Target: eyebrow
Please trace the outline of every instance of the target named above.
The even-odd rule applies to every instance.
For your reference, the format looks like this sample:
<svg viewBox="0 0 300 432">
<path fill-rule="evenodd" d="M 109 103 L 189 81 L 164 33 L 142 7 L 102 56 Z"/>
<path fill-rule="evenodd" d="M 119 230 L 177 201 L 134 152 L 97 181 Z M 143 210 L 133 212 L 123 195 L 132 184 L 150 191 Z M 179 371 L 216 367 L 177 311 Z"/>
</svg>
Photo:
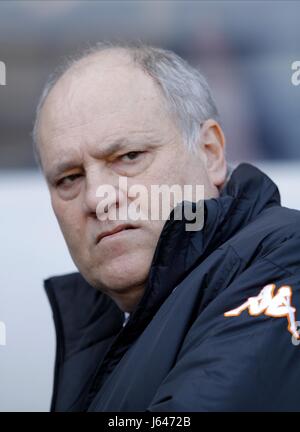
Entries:
<svg viewBox="0 0 300 432">
<path fill-rule="evenodd" d="M 137 140 L 130 139 L 123 137 L 115 140 L 110 144 L 106 148 L 97 150 L 97 158 L 105 158 L 115 153 L 120 150 L 125 149 L 128 145 L 137 143 Z M 75 167 L 79 163 L 74 159 L 68 159 L 70 160 L 63 161 L 58 163 L 53 170 L 49 171 L 49 173 L 45 175 L 51 182 L 61 173 Z M 155 147 L 154 142 L 157 142 L 157 139 L 146 137 L 148 138 L 143 138 L 138 140 L 139 143 L 148 144 L 153 148 Z"/>
</svg>

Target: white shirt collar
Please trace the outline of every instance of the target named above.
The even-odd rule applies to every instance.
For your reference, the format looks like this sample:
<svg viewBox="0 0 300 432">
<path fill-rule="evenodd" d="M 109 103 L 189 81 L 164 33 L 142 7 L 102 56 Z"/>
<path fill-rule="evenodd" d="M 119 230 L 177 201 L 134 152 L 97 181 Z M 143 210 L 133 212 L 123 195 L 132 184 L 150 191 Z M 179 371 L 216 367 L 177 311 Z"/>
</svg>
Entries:
<svg viewBox="0 0 300 432">
<path fill-rule="evenodd" d="M 124 317 L 123 328 L 125 326 L 130 316 L 130 313 L 126 312 L 124 312 Z"/>
</svg>

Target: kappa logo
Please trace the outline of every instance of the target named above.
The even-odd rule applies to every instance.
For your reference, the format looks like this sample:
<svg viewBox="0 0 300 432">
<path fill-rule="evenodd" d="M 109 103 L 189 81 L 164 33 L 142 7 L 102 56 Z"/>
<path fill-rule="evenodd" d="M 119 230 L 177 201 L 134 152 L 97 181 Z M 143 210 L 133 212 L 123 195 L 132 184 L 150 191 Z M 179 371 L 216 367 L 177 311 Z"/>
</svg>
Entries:
<svg viewBox="0 0 300 432">
<path fill-rule="evenodd" d="M 288 321 L 288 330 L 296 339 L 300 339 L 299 333 L 297 330 L 297 325 L 295 317 L 296 308 L 292 306 L 292 288 L 289 286 L 284 286 L 280 287 L 274 296 L 274 291 L 277 285 L 273 284 L 269 284 L 264 287 L 256 297 L 251 297 L 244 303 L 240 306 L 225 313 L 224 314 L 225 317 L 232 317 L 240 315 L 244 310 L 248 309 L 248 313 L 253 316 L 257 316 L 261 314 L 264 314 L 268 316 L 277 318 L 282 317 L 286 317 Z"/>
</svg>

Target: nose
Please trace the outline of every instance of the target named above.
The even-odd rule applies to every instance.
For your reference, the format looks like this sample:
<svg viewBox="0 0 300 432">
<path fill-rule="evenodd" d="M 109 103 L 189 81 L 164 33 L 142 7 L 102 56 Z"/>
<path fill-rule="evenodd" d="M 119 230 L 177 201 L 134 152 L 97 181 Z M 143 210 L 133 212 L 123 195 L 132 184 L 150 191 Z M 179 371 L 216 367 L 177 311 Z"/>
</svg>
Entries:
<svg viewBox="0 0 300 432">
<path fill-rule="evenodd" d="M 106 220 L 109 213 L 114 214 L 111 210 L 120 208 L 120 202 L 126 201 L 125 199 L 124 192 L 120 190 L 118 180 L 119 176 L 108 173 L 106 174 L 100 171 L 99 166 L 98 169 L 90 170 L 86 175 L 86 184 L 84 200 L 84 210 L 88 215 L 101 220 L 104 214 L 104 220 Z"/>
<path fill-rule="evenodd" d="M 100 186 L 103 187 L 106 185 L 113 185 L 113 181 L 112 177 L 102 172 L 103 170 L 98 167 L 94 167 L 87 171 L 86 169 L 86 175 L 85 190 L 83 204 L 84 212 L 87 214 L 92 216 L 96 218 L 97 216 L 97 207 L 101 199 L 97 193 Z M 112 201 L 111 204 L 112 205 L 117 203 Z M 111 195 L 110 199 L 114 198 Z"/>
</svg>

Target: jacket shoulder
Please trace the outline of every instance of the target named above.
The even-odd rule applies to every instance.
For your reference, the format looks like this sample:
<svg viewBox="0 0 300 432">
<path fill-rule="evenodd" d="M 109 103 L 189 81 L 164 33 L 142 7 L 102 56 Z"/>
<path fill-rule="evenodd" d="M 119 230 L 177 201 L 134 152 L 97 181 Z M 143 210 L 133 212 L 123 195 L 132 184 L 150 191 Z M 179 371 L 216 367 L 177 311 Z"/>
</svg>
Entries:
<svg viewBox="0 0 300 432">
<path fill-rule="evenodd" d="M 246 262 L 251 263 L 260 258 L 265 258 L 274 259 L 278 265 L 288 268 L 295 262 L 299 267 L 300 261 L 300 211 L 279 206 L 273 206 L 266 209 L 228 241 L 240 258 Z"/>
</svg>

